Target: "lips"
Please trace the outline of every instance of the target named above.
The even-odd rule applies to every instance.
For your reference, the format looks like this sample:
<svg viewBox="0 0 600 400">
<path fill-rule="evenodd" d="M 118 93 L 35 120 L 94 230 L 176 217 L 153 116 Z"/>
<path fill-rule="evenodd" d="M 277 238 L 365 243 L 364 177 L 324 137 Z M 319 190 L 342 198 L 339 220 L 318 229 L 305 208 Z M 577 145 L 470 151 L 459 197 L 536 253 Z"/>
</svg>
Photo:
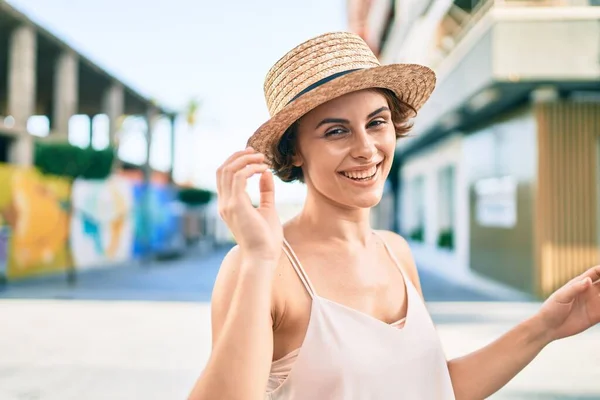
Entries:
<svg viewBox="0 0 600 400">
<path fill-rule="evenodd" d="M 381 163 L 372 166 L 368 168 L 360 170 L 345 171 L 341 171 L 340 174 L 350 179 L 358 181 L 364 181 L 372 179 L 376 176 Z"/>
</svg>

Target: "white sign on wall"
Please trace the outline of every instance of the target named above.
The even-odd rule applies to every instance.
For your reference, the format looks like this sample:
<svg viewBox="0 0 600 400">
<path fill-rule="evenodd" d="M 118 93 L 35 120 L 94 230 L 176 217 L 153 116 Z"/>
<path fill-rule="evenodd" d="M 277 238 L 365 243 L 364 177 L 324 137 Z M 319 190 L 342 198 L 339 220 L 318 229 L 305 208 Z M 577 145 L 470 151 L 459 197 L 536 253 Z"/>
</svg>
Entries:
<svg viewBox="0 0 600 400">
<path fill-rule="evenodd" d="M 517 183 L 513 177 L 506 176 L 497 178 L 488 178 L 480 180 L 475 183 L 476 205 L 476 220 L 479 225 L 489 227 L 511 228 L 515 226 L 517 221 Z"/>
</svg>

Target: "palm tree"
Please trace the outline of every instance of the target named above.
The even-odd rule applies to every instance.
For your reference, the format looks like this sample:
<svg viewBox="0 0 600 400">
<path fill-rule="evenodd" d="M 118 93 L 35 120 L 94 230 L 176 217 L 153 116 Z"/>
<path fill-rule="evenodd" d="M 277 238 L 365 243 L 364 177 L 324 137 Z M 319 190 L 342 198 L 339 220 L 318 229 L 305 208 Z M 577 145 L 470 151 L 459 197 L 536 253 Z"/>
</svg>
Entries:
<svg viewBox="0 0 600 400">
<path fill-rule="evenodd" d="M 189 127 L 193 127 L 196 125 L 197 121 L 197 116 L 201 105 L 201 101 L 197 99 L 191 99 L 188 103 L 185 110 L 186 118 Z"/>
<path fill-rule="evenodd" d="M 188 128 L 188 140 L 191 140 L 193 137 L 193 133 L 198 121 L 198 115 L 202 104 L 201 100 L 195 99 L 197 98 L 192 98 L 187 104 L 184 112 Z M 194 148 L 191 144 L 188 149 L 190 149 L 188 166 L 189 170 L 188 180 L 191 184 L 193 180 L 193 174 L 192 170 L 193 166 L 193 152 Z"/>
</svg>

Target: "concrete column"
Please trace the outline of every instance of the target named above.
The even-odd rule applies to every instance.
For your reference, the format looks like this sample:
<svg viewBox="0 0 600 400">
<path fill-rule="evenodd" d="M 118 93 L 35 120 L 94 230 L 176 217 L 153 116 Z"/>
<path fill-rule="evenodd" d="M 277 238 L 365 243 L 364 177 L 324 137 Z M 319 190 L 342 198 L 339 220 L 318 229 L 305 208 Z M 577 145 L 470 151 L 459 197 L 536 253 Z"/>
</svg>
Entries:
<svg viewBox="0 0 600 400">
<path fill-rule="evenodd" d="M 147 126 L 146 133 L 146 161 L 144 165 L 144 175 L 147 182 L 149 182 L 151 172 L 150 159 L 150 155 L 152 143 L 153 134 L 155 126 L 157 121 L 160 116 L 157 109 L 153 106 L 149 106 L 145 117 Z"/>
<path fill-rule="evenodd" d="M 8 162 L 12 164 L 20 165 L 25 166 L 29 166 L 33 164 L 34 158 L 34 140 L 33 136 L 26 132 L 20 134 L 11 142 L 8 152 Z"/>
<path fill-rule="evenodd" d="M 10 41 L 8 73 L 8 114 L 12 116 L 15 120 L 15 128 L 19 130 L 25 130 L 28 118 L 33 115 L 35 111 L 36 83 L 36 55 L 37 51 L 36 36 L 34 28 L 30 26 L 20 26 L 13 31 Z"/>
<path fill-rule="evenodd" d="M 14 118 L 15 128 L 19 133 L 10 147 L 8 156 L 9 162 L 21 165 L 31 165 L 33 161 L 33 139 L 26 129 L 28 118 L 35 113 L 36 95 L 36 64 L 37 44 L 35 28 L 26 24 L 18 27 L 12 32 L 9 45 L 8 78 L 8 114 Z"/>
<path fill-rule="evenodd" d="M 78 112 L 78 58 L 76 53 L 72 51 L 65 51 L 59 55 L 56 62 L 56 66 L 54 78 L 54 105 L 52 122 L 52 129 L 53 133 L 65 138 L 68 138 L 69 119 Z"/>
<path fill-rule="evenodd" d="M 107 115 L 109 120 L 109 146 L 113 146 L 117 144 L 116 136 L 118 128 L 119 117 L 120 119 L 124 113 L 124 87 L 119 83 L 114 83 L 104 92 L 103 103 L 103 113 Z"/>
<path fill-rule="evenodd" d="M 173 174 L 174 174 L 176 146 L 176 115 L 169 115 L 170 127 L 170 157 L 171 161 L 170 178 L 171 182 L 174 182 Z"/>
</svg>

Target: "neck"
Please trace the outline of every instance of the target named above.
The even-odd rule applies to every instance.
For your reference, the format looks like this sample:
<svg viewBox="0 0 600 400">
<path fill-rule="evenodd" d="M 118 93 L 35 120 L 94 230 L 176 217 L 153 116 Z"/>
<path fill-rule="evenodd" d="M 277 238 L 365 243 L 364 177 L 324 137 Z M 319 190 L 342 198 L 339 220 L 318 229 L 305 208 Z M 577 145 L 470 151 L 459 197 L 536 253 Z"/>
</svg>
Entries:
<svg viewBox="0 0 600 400">
<path fill-rule="evenodd" d="M 366 245 L 372 236 L 372 229 L 370 223 L 370 208 L 349 208 L 335 203 L 312 190 L 308 190 L 306 200 L 303 209 L 296 219 L 296 221 L 301 232 L 310 232 L 310 236 L 315 239 L 322 240 L 335 240 L 357 245 Z"/>
</svg>

